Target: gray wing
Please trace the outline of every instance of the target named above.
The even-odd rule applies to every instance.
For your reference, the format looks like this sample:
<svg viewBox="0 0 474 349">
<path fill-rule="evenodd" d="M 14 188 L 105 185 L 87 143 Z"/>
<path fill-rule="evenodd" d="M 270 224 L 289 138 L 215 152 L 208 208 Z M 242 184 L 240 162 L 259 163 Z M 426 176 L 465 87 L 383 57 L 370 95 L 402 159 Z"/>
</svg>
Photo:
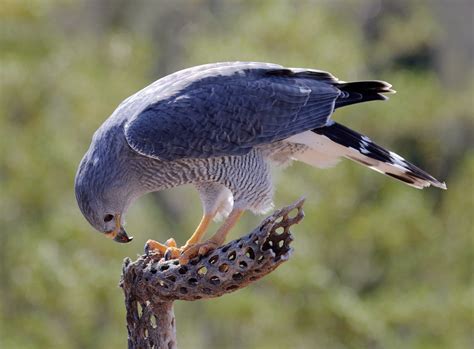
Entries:
<svg viewBox="0 0 474 349">
<path fill-rule="evenodd" d="M 284 139 L 298 133 L 325 125 L 334 108 L 334 103 L 341 92 L 334 85 L 338 81 L 327 72 L 294 69 L 274 68 L 251 68 L 231 65 L 207 74 L 194 74 L 190 77 L 180 77 L 184 83 L 177 82 L 173 84 L 173 94 L 165 93 L 164 97 L 149 105 L 125 124 L 125 136 L 130 146 L 140 154 L 165 160 L 174 160 L 182 158 L 201 158 L 228 155 L 241 155 L 250 151 L 252 147 Z M 166 77 L 167 84 L 170 85 L 170 77 Z"/>
</svg>

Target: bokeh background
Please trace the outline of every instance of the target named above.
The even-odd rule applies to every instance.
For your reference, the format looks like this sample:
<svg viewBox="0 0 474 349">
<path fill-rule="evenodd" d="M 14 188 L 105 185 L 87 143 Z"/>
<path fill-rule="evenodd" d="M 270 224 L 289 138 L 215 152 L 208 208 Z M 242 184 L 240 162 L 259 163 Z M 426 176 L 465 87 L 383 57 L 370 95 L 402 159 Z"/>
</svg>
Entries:
<svg viewBox="0 0 474 349">
<path fill-rule="evenodd" d="M 296 67 L 311 67 L 330 71 L 343 80 L 380 79 L 391 82 L 398 93 L 387 102 L 366 103 L 337 111 L 335 118 L 403 155 L 448 184 L 448 191 L 433 189 L 419 191 L 347 161 L 330 170 L 316 170 L 297 163 L 277 175 L 276 207 L 306 195 L 306 219 L 295 230 L 294 257 L 270 276 L 241 291 L 215 300 L 176 304 L 179 346 L 188 348 L 474 348 L 473 225 L 474 132 L 473 103 L 474 81 L 473 2 L 468 0 L 263 1 L 173 0 L 164 1 L 134 0 L 71 1 L 67 0 L 0 0 L 0 8 L 0 344 L 0 348 L 124 348 L 126 344 L 125 312 L 121 290 L 117 287 L 124 256 L 136 257 L 148 237 L 164 240 L 173 235 L 183 244 L 201 216 L 198 194 L 188 187 L 145 196 L 129 212 L 127 228 L 135 237 L 133 244 L 118 245 L 93 232 L 76 206 L 73 183 L 76 168 L 89 143 L 93 132 L 122 100 L 158 78 L 182 68 L 210 62 L 235 60 L 266 61 Z M 249 230 L 261 220 L 248 214 L 233 232 L 231 239 Z"/>
</svg>

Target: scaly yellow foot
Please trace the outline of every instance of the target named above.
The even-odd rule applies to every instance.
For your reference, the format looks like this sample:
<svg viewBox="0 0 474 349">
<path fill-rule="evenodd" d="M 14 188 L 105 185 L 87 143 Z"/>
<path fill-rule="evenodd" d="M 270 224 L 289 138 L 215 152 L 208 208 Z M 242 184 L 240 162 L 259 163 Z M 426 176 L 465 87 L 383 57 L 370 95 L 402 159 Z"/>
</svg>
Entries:
<svg viewBox="0 0 474 349">
<path fill-rule="evenodd" d="M 148 240 L 145 246 L 145 253 L 152 251 L 157 252 L 167 260 L 179 258 L 180 264 L 187 264 L 189 260 L 197 256 L 202 256 L 215 249 L 223 244 L 229 231 L 236 223 L 244 211 L 235 208 L 229 215 L 225 222 L 221 226 L 218 230 L 210 239 L 203 243 L 198 243 L 214 216 L 214 214 L 210 215 L 204 215 L 196 231 L 183 247 L 178 248 L 174 239 L 168 239 L 166 243 L 162 244 L 153 240 Z"/>
<path fill-rule="evenodd" d="M 201 256 L 205 255 L 209 252 L 217 248 L 222 245 L 211 239 L 212 238 L 202 243 L 199 243 L 185 246 L 181 248 L 182 252 L 179 258 L 179 263 L 182 265 L 188 264 L 191 259 L 197 256 Z"/>
<path fill-rule="evenodd" d="M 177 246 L 176 242 L 172 237 L 163 244 L 151 239 L 147 241 L 144 248 L 145 254 L 149 254 L 151 252 L 157 253 L 162 256 L 166 258 L 168 256 L 175 256 L 171 258 L 177 258 L 181 254 L 181 250 L 176 247 Z M 171 259 L 170 257 L 166 259 Z"/>
<path fill-rule="evenodd" d="M 164 254 L 164 255 L 165 260 L 175 259 L 179 257 L 180 256 L 182 252 L 182 248 L 178 248 L 176 242 L 172 237 L 165 242 L 166 247 L 167 246 L 168 246 Z"/>
</svg>

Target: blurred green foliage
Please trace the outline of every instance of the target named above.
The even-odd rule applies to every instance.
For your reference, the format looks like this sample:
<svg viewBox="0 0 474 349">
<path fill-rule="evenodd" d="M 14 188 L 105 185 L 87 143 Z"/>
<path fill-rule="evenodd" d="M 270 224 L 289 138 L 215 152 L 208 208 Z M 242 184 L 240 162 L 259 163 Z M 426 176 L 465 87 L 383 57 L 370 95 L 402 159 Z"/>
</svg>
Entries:
<svg viewBox="0 0 474 349">
<path fill-rule="evenodd" d="M 446 182 L 450 189 L 419 191 L 345 161 L 335 169 L 317 170 L 298 163 L 277 175 L 276 206 L 287 204 L 301 195 L 307 196 L 305 221 L 295 229 L 294 257 L 270 276 L 245 290 L 211 301 L 176 304 L 179 348 L 466 348 L 474 346 L 473 227 L 473 79 L 472 3 L 468 1 L 323 1 L 144 1 L 0 0 L 0 222 L 0 348 L 114 348 L 127 346 L 122 292 L 117 286 L 123 257 L 138 254 L 149 237 L 164 241 L 172 235 L 183 243 L 199 219 L 201 210 L 197 194 L 191 188 L 181 188 L 141 198 L 128 215 L 128 228 L 136 237 L 129 245 L 114 244 L 93 232 L 76 207 L 72 183 L 77 165 L 88 146 L 93 132 L 124 98 L 163 75 L 188 66 L 223 60 L 253 60 L 329 70 L 342 79 L 382 79 L 391 82 L 398 91 L 389 102 L 363 104 L 337 111 L 335 118 L 398 152 Z M 248 215 L 233 233 L 233 238 L 247 231 L 261 219 Z"/>
</svg>

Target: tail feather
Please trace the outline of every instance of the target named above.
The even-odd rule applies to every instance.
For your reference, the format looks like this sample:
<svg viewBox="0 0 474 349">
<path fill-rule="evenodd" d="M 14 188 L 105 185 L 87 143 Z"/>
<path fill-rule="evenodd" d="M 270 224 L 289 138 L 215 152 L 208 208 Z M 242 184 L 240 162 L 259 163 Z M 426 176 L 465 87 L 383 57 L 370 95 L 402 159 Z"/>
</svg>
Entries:
<svg viewBox="0 0 474 349">
<path fill-rule="evenodd" d="M 335 108 L 338 108 L 353 104 L 374 100 L 385 100 L 389 98 L 383 94 L 396 92 L 390 88 L 393 87 L 387 82 L 375 80 L 371 80 L 369 81 L 345 82 L 338 83 L 336 86 L 342 92 L 335 102 Z"/>
<path fill-rule="evenodd" d="M 432 185 L 442 189 L 446 189 L 446 184 L 439 181 L 429 174 L 407 161 L 399 155 L 387 150 L 371 141 L 369 138 L 340 124 L 334 122 L 333 124 L 312 130 L 316 134 L 324 137 L 339 145 L 338 155 L 345 157 L 368 167 L 374 170 L 404 182 L 413 187 L 420 189 Z"/>
</svg>

